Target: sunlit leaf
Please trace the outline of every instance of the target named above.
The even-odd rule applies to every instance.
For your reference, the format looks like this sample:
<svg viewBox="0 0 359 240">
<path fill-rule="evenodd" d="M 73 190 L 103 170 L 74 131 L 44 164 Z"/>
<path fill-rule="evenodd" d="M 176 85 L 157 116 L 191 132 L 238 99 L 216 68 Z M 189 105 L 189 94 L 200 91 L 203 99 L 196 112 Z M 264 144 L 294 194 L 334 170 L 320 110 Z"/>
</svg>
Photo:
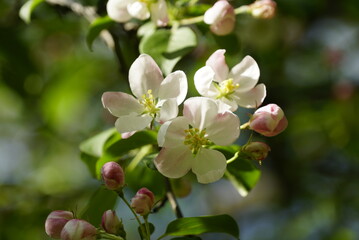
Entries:
<svg viewBox="0 0 359 240">
<path fill-rule="evenodd" d="M 165 233 L 158 239 L 161 239 L 169 235 L 174 236 L 197 235 L 204 233 L 226 233 L 238 239 L 239 239 L 239 229 L 237 224 L 235 220 L 231 216 L 227 215 L 217 215 L 215 216 L 208 216 L 196 217 L 180 218 L 173 221 L 168 225 Z"/>
<path fill-rule="evenodd" d="M 92 50 L 92 46 L 93 42 L 98 36 L 101 32 L 101 31 L 110 27 L 114 22 L 110 17 L 106 16 L 102 17 L 100 17 L 94 20 L 91 24 L 89 28 L 89 30 L 87 34 L 87 39 L 86 37 L 87 44 L 90 50 Z"/>
<path fill-rule="evenodd" d="M 33 11 L 40 3 L 45 2 L 45 0 L 29 0 L 22 6 L 19 12 L 19 15 L 21 19 L 27 23 L 30 23 L 31 19 L 31 15 Z"/>
</svg>

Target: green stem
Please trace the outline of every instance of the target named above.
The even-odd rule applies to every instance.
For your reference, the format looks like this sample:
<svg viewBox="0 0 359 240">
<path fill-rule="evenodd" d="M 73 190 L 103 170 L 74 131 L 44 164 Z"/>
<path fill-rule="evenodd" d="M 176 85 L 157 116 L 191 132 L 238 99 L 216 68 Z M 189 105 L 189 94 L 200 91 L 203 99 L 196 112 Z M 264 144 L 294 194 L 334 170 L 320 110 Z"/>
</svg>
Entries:
<svg viewBox="0 0 359 240">
<path fill-rule="evenodd" d="M 232 158 L 231 158 L 227 160 L 227 164 L 228 164 L 234 161 L 238 158 L 239 154 L 240 151 L 237 151 Z"/>
<path fill-rule="evenodd" d="M 101 236 L 101 238 L 103 238 L 113 240 L 123 240 L 125 239 L 119 236 L 114 235 L 106 232 L 100 229 L 98 230 L 98 234 L 102 235 Z"/>
<path fill-rule="evenodd" d="M 250 124 L 249 120 L 248 122 L 245 123 L 240 126 L 241 131 L 242 130 L 248 128 Z"/>
<path fill-rule="evenodd" d="M 147 235 L 147 239 L 150 240 L 150 236 L 151 234 L 148 221 L 147 218 L 148 220 L 148 215 L 147 215 L 143 217 L 145 222 L 145 226 Z"/>
<path fill-rule="evenodd" d="M 130 204 L 125 198 L 123 194 L 119 194 L 120 197 L 131 211 L 135 217 L 138 223 L 143 236 L 147 236 L 146 235 L 145 229 L 144 229 L 142 224 L 138 216 L 131 206 Z"/>
</svg>

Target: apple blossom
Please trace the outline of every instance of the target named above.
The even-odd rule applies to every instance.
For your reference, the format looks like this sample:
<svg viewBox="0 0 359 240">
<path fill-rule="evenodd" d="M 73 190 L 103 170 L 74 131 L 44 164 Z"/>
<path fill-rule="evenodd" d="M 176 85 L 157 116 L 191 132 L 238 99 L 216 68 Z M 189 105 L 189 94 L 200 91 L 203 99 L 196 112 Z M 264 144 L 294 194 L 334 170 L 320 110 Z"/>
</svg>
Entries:
<svg viewBox="0 0 359 240">
<path fill-rule="evenodd" d="M 219 180 L 223 175 L 226 169 L 226 158 L 221 152 L 208 148 L 211 144 L 224 145 L 228 145 L 234 142 L 239 136 L 239 119 L 236 115 L 229 111 L 221 112 L 219 107 L 215 100 L 209 98 L 199 97 L 194 97 L 186 100 L 184 104 L 183 116 L 179 117 L 167 122 L 161 126 L 158 135 L 158 144 L 162 148 L 159 154 L 154 161 L 158 171 L 167 177 L 174 178 L 179 178 L 183 176 L 191 169 L 197 175 L 197 180 L 201 183 L 209 183 Z"/>
<path fill-rule="evenodd" d="M 260 142 L 250 142 L 249 144 L 245 145 L 242 149 L 242 151 L 248 154 L 252 157 L 252 159 L 256 160 L 260 162 L 265 159 L 268 155 L 268 153 L 271 149 L 270 148 L 266 143 Z"/>
<path fill-rule="evenodd" d="M 247 108 L 255 108 L 261 105 L 266 95 L 266 88 L 264 84 L 260 84 L 256 85 L 258 81 L 260 73 L 259 68 L 255 60 L 251 57 L 247 56 L 230 70 L 225 61 L 225 57 L 224 56 L 225 50 L 221 49 L 213 53 L 206 62 L 206 66 L 202 67 L 195 73 L 194 80 L 195 86 L 198 92 L 203 96 L 219 100 L 220 102 L 225 104 L 231 111 L 235 111 L 237 109 L 238 105 Z"/>
<path fill-rule="evenodd" d="M 45 230 L 48 236 L 58 239 L 61 237 L 61 232 L 65 224 L 70 220 L 74 218 L 74 217 L 73 213 L 69 211 L 58 210 L 50 213 L 47 218 L 45 222 Z"/>
<path fill-rule="evenodd" d="M 128 22 L 131 18 L 135 18 L 141 20 L 146 20 L 152 16 L 152 21 L 158 26 L 166 26 L 168 22 L 168 17 L 166 1 L 164 0 L 151 1 L 149 0 L 109 0 L 106 5 L 108 16 L 115 21 L 122 23 Z"/>
<path fill-rule="evenodd" d="M 287 120 L 282 109 L 278 105 L 274 104 L 269 104 L 256 110 L 250 120 L 249 128 L 265 136 L 269 137 L 277 135 L 283 131 L 284 131 L 288 124 Z"/>
<path fill-rule="evenodd" d="M 217 35 L 226 35 L 232 32 L 235 26 L 235 23 L 236 19 L 234 10 L 233 5 L 229 4 L 227 0 L 219 0 L 209 9 L 205 12 L 204 17 L 204 21 L 205 23 L 210 25 L 210 27 L 211 31 Z"/>
<path fill-rule="evenodd" d="M 117 216 L 115 211 L 111 210 L 106 210 L 108 211 L 105 211 L 102 217 L 101 227 L 108 233 L 119 235 L 120 233 L 124 233 L 123 225 L 122 223 Z"/>
<path fill-rule="evenodd" d="M 73 219 L 69 221 L 68 221 L 64 227 L 61 233 L 61 239 L 64 240 L 96 240 L 96 237 L 97 231 L 95 227 L 89 223 L 83 220 L 77 219 Z"/>
<path fill-rule="evenodd" d="M 137 191 L 136 195 L 131 199 L 131 206 L 137 214 L 144 216 L 149 214 L 154 204 L 154 199 L 155 201 L 154 195 L 151 191 L 146 188 L 141 188 L 141 189 Z"/>
<path fill-rule="evenodd" d="M 149 55 L 141 54 L 134 62 L 131 66 L 129 72 L 129 82 L 131 90 L 135 97 L 129 94 L 121 92 L 105 92 L 102 96 L 102 100 L 103 106 L 109 110 L 111 114 L 118 118 L 115 124 L 117 130 L 121 133 L 123 138 L 127 138 L 135 132 L 148 127 L 153 120 L 162 123 L 167 121 L 176 117 L 178 113 L 178 105 L 182 103 L 186 96 L 188 88 L 186 74 L 182 71 L 176 71 L 170 74 L 164 79 L 161 71 L 157 64 Z"/>
<path fill-rule="evenodd" d="M 258 0 L 253 3 L 249 5 L 249 10 L 254 17 L 259 18 L 268 19 L 274 17 L 276 9 L 276 2 L 271 0 Z"/>
<path fill-rule="evenodd" d="M 124 172 L 122 168 L 118 163 L 114 162 L 106 162 L 101 169 L 101 174 L 105 184 L 106 188 L 110 190 L 117 190 L 122 189 L 125 184 L 124 176 Z"/>
</svg>

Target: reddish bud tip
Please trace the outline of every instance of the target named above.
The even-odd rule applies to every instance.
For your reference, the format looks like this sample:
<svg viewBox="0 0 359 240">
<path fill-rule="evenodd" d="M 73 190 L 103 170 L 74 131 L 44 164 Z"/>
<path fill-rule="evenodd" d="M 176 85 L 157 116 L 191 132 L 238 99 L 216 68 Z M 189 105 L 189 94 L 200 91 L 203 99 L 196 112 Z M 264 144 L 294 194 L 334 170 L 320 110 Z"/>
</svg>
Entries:
<svg viewBox="0 0 359 240">
<path fill-rule="evenodd" d="M 45 230 L 48 236 L 49 236 L 56 239 L 60 239 L 61 237 L 61 232 L 65 224 L 70 220 L 74 218 L 73 213 L 69 211 L 67 211 L 58 210 L 50 213 L 47 218 L 45 222 Z"/>
<path fill-rule="evenodd" d="M 101 170 L 102 178 L 104 181 L 106 187 L 110 190 L 118 190 L 122 188 L 124 186 L 125 182 L 124 176 L 124 172 L 122 168 L 118 163 L 114 162 L 106 162 L 108 163 L 104 164 Z"/>
<path fill-rule="evenodd" d="M 122 223 L 117 216 L 114 210 L 108 210 L 106 211 L 105 211 L 102 217 L 102 221 L 101 225 L 103 229 L 107 232 L 112 234 L 119 235 L 123 230 L 123 225 Z"/>
<path fill-rule="evenodd" d="M 72 219 L 66 223 L 61 233 L 61 239 L 64 240 L 96 240 L 96 237 L 97 231 L 95 227 L 89 223 L 83 220 L 77 219 Z"/>
<path fill-rule="evenodd" d="M 143 216 L 149 214 L 154 204 L 154 195 L 151 191 L 146 188 L 141 188 L 132 199 L 131 202 L 131 206 L 137 214 L 139 214 Z"/>
</svg>

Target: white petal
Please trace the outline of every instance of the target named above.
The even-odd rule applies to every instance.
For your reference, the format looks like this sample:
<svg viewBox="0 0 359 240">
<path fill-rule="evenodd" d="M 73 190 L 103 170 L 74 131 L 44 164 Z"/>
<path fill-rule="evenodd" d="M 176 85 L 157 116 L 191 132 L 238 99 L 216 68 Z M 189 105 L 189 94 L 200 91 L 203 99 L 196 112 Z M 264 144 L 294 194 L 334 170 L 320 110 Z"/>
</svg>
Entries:
<svg viewBox="0 0 359 240">
<path fill-rule="evenodd" d="M 217 103 L 219 107 L 219 112 L 231 111 L 232 112 L 236 111 L 238 107 L 236 100 L 230 100 L 224 97 L 221 98 L 216 100 Z"/>
<path fill-rule="evenodd" d="M 120 92 L 105 92 L 102 96 L 102 102 L 103 106 L 109 110 L 111 114 L 117 117 L 128 115 L 131 113 L 136 113 L 140 114 L 143 110 L 143 107 L 133 96 L 126 93 Z"/>
<path fill-rule="evenodd" d="M 240 93 L 236 93 L 237 97 L 238 97 L 237 101 L 238 105 L 239 105 L 246 108 L 256 108 L 260 106 L 263 102 L 266 96 L 266 88 L 264 84 L 258 84 L 258 85 L 249 91 L 248 92 Z"/>
<path fill-rule="evenodd" d="M 178 178 L 183 176 L 191 169 L 194 159 L 192 153 L 188 147 L 183 145 L 175 148 L 162 148 L 158 155 L 154 161 L 155 164 L 159 172 L 165 176 L 171 178 Z"/>
<path fill-rule="evenodd" d="M 225 51 L 226 50 L 221 49 L 216 51 L 209 57 L 209 58 L 206 62 L 206 66 L 209 66 L 214 70 L 215 74 L 215 78 L 217 82 L 220 82 L 226 80 L 228 76 L 229 70 L 228 66 L 225 61 L 225 55 L 224 57 Z"/>
<path fill-rule="evenodd" d="M 215 87 L 213 84 L 213 79 L 214 81 L 215 74 L 214 70 L 210 67 L 206 66 L 201 68 L 195 73 L 194 78 L 194 83 L 196 88 L 200 95 L 207 97 L 212 97 L 212 98 L 216 97 L 219 93 L 219 92 Z"/>
<path fill-rule="evenodd" d="M 141 54 L 133 63 L 130 68 L 129 73 L 129 81 L 130 87 L 134 95 L 138 98 L 142 98 L 143 94 L 147 94 L 147 90 L 152 90 L 152 94 L 156 97 L 158 96 L 158 90 L 160 85 L 163 80 L 162 72 L 156 63 L 153 58 L 146 54 Z"/>
<path fill-rule="evenodd" d="M 149 11 L 146 3 L 140 1 L 136 1 L 127 5 L 127 9 L 130 15 L 138 19 L 143 20 L 147 19 L 150 17 L 150 13 Z"/>
<path fill-rule="evenodd" d="M 239 137 L 240 129 L 240 121 L 237 115 L 236 115 L 231 112 L 225 112 L 217 115 L 216 119 L 213 121 L 212 125 L 208 126 L 206 129 L 207 135 L 208 133 L 208 138 L 216 144 L 219 145 L 227 145 L 231 144 Z"/>
<path fill-rule="evenodd" d="M 159 146 L 162 147 L 172 147 L 170 148 L 177 147 L 183 145 L 184 141 L 186 135 L 185 130 L 189 128 L 189 124 L 188 120 L 184 117 L 177 117 L 171 121 L 164 123 L 161 127 L 158 133 L 158 138 L 157 136 Z"/>
<path fill-rule="evenodd" d="M 160 112 L 157 118 L 156 119 L 157 122 L 162 123 L 163 123 L 170 120 L 175 118 L 178 114 L 178 108 L 177 101 L 175 98 L 171 98 L 164 101 L 160 109 Z"/>
<path fill-rule="evenodd" d="M 188 119 L 193 127 L 198 128 L 201 130 L 212 124 L 212 123 L 215 119 L 218 113 L 218 106 L 215 101 L 209 98 L 201 97 L 194 97 L 187 99 L 184 103 L 183 115 Z"/>
<path fill-rule="evenodd" d="M 222 178 L 225 172 L 227 163 L 226 164 L 226 159 L 224 155 L 218 151 L 215 150 L 202 148 L 196 156 L 194 163 L 192 167 L 192 171 L 196 174 L 198 182 L 203 183 L 209 183 L 214 182 Z"/>
<path fill-rule="evenodd" d="M 184 72 L 182 71 L 175 71 L 177 72 L 170 73 L 162 82 L 159 88 L 158 97 L 161 99 L 177 98 L 177 105 L 180 105 L 184 100 L 187 94 L 188 86 L 187 82 L 187 78 Z"/>
<path fill-rule="evenodd" d="M 128 21 L 132 18 L 131 17 L 127 10 L 127 5 L 129 1 L 119 0 L 109 0 L 106 5 L 108 16 L 115 21 L 123 23 Z"/>
<path fill-rule="evenodd" d="M 246 92 L 253 88 L 257 83 L 260 75 L 260 71 L 258 66 L 255 60 L 251 57 L 250 56 L 246 56 L 241 62 L 232 68 L 230 73 L 230 77 L 233 78 L 233 82 L 239 84 L 239 88 L 235 91 L 238 92 Z"/>
<path fill-rule="evenodd" d="M 169 20 L 166 2 L 165 0 L 158 0 L 158 2 L 152 3 L 151 6 L 151 18 L 154 23 L 158 26 L 163 27 L 167 25 Z"/>
<path fill-rule="evenodd" d="M 115 123 L 115 126 L 117 130 L 121 133 L 125 133 L 134 131 L 138 131 L 143 129 L 147 127 L 151 123 L 152 119 L 149 115 L 141 115 L 143 116 L 135 115 L 125 115 L 127 116 L 122 116 L 117 119 Z"/>
<path fill-rule="evenodd" d="M 222 20 L 221 19 L 225 13 L 227 8 L 228 8 L 229 3 L 226 1 L 217 1 L 214 5 L 205 12 L 204 17 L 204 22 L 207 24 L 212 24 L 220 20 Z"/>
</svg>

